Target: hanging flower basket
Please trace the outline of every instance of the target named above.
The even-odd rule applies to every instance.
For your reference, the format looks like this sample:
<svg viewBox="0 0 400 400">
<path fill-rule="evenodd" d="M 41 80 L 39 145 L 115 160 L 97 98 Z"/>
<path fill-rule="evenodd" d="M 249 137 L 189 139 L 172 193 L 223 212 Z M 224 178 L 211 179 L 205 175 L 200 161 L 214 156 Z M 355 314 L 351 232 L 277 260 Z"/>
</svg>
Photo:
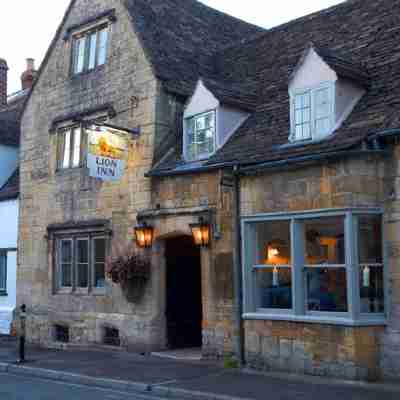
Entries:
<svg viewBox="0 0 400 400">
<path fill-rule="evenodd" d="M 149 257 L 137 251 L 131 246 L 122 247 L 117 245 L 113 250 L 113 255 L 106 260 L 106 273 L 113 283 L 120 284 L 122 288 L 135 281 L 144 284 L 149 280 L 151 271 L 151 263 Z"/>
</svg>

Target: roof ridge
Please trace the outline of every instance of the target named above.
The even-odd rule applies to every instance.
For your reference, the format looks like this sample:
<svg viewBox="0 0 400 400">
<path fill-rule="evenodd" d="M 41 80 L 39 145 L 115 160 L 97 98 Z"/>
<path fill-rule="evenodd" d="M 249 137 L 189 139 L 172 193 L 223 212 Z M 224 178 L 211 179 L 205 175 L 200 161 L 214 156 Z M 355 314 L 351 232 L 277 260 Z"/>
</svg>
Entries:
<svg viewBox="0 0 400 400">
<path fill-rule="evenodd" d="M 218 54 L 241 45 L 246 45 L 252 42 L 259 40 L 265 39 L 269 34 L 279 30 L 287 28 L 304 20 L 317 17 L 324 13 L 330 13 L 335 11 L 339 8 L 349 6 L 350 3 L 354 3 L 362 0 L 344 0 L 340 3 L 321 10 L 316 11 L 311 13 L 291 20 L 278 25 L 274 26 L 270 28 L 261 28 L 265 30 L 246 39 L 241 40 L 228 45 L 215 52 L 214 55 L 218 55 Z"/>
</svg>

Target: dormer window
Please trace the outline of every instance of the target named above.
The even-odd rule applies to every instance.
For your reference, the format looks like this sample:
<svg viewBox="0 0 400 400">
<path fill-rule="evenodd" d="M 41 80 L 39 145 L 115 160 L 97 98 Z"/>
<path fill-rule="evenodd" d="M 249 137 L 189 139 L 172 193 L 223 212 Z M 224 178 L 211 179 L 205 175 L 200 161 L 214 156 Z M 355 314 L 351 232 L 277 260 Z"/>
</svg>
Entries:
<svg viewBox="0 0 400 400">
<path fill-rule="evenodd" d="M 72 57 L 73 61 L 73 74 L 78 74 L 93 70 L 98 67 L 105 64 L 106 60 L 109 28 L 103 25 L 103 26 L 89 30 L 73 36 L 73 53 Z"/>
<path fill-rule="evenodd" d="M 185 153 L 188 161 L 200 160 L 208 157 L 216 150 L 216 134 L 215 123 L 216 115 L 215 111 L 211 111 L 186 119 L 186 149 Z"/>
<path fill-rule="evenodd" d="M 293 142 L 309 140 L 317 140 L 329 135 L 333 127 L 335 106 L 334 101 L 334 82 L 329 84 L 320 86 L 316 88 L 305 90 L 299 90 L 292 94 L 291 108 L 292 120 L 292 132 L 290 138 Z"/>
</svg>

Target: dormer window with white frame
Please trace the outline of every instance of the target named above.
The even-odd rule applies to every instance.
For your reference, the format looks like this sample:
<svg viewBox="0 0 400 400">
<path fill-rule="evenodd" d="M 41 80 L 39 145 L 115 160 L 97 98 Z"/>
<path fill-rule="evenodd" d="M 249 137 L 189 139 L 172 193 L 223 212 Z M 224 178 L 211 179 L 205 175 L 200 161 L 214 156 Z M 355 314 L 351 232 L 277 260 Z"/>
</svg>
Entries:
<svg viewBox="0 0 400 400">
<path fill-rule="evenodd" d="M 369 76 L 362 66 L 353 64 L 345 59 L 337 57 L 333 52 L 325 49 L 318 49 L 311 44 L 305 50 L 301 58 L 291 74 L 289 81 L 290 109 L 290 125 L 289 142 L 293 144 L 324 140 L 337 131 L 353 110 L 361 98 L 365 94 L 369 84 Z"/>
<path fill-rule="evenodd" d="M 197 115 L 187 119 L 185 124 L 186 130 L 186 147 L 185 152 L 187 160 L 190 161 L 198 160 L 207 158 L 216 151 L 216 111 L 210 111 L 205 113 Z"/>
<path fill-rule="evenodd" d="M 291 130 L 290 141 L 294 142 L 320 139 L 330 134 L 333 128 L 335 111 L 335 98 L 334 93 L 335 83 L 324 84 L 312 89 L 302 90 L 297 91 L 291 95 Z"/>
<path fill-rule="evenodd" d="M 193 94 L 189 99 L 185 107 L 183 118 L 183 157 L 186 162 L 190 162 L 205 161 L 220 149 L 249 116 L 247 112 L 227 106 L 220 101 L 204 83 L 202 79 L 199 79 Z"/>
</svg>

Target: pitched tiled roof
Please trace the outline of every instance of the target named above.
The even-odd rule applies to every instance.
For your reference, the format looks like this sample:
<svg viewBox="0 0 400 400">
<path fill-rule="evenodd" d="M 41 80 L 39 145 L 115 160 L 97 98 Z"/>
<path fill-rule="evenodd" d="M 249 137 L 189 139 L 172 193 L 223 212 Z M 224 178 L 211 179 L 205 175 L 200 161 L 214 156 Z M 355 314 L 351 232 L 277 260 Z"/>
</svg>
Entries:
<svg viewBox="0 0 400 400">
<path fill-rule="evenodd" d="M 244 164 L 252 164 L 349 149 L 359 145 L 368 135 L 381 130 L 400 127 L 399 109 L 400 105 L 400 0 L 349 0 L 336 6 L 274 28 L 259 37 L 244 44 L 228 48 L 216 55 L 217 62 L 223 65 L 224 74 L 231 68 L 232 79 L 238 78 L 242 72 L 255 70 L 250 77 L 249 84 L 258 98 L 256 110 L 251 116 L 216 154 L 207 161 L 206 166 L 237 162 Z M 367 91 L 342 126 L 329 138 L 320 142 L 289 145 L 288 140 L 290 128 L 290 111 L 288 87 L 291 74 L 298 64 L 310 43 L 314 44 L 316 50 L 325 61 L 343 78 L 350 79 L 367 86 Z M 167 165 L 158 165 L 158 171 L 173 170 L 174 166 L 170 156 Z"/>
<path fill-rule="evenodd" d="M 126 6 L 131 15 L 133 26 L 140 38 L 152 64 L 158 78 L 167 83 L 169 89 L 188 95 L 199 77 L 210 77 L 215 75 L 215 66 L 210 58 L 215 52 L 234 42 L 265 32 L 263 29 L 255 26 L 211 8 L 195 0 L 125 0 Z"/>
<path fill-rule="evenodd" d="M 19 195 L 19 169 L 16 169 L 12 175 L 4 185 L 0 189 L 0 201 L 9 200 L 17 198 Z"/>
<path fill-rule="evenodd" d="M 4 145 L 13 146 L 19 146 L 20 132 L 20 122 L 22 109 L 24 100 L 28 92 L 22 91 L 18 93 L 8 97 L 8 104 L 0 110 L 0 144 Z"/>
</svg>

